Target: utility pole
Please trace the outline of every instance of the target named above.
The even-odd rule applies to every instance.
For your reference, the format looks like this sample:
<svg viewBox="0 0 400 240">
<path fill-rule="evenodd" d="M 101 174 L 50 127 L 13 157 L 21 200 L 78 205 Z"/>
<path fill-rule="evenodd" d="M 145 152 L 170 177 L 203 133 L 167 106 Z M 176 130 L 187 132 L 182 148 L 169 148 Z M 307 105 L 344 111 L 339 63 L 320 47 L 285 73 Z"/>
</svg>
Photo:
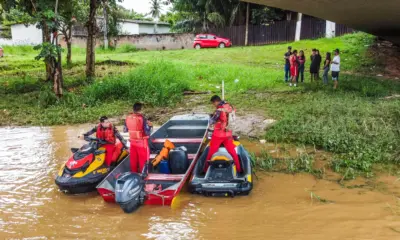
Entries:
<svg viewBox="0 0 400 240">
<path fill-rule="evenodd" d="M 107 26 L 108 22 L 108 18 L 106 6 L 107 3 L 106 0 L 104 0 L 103 3 L 103 12 L 104 22 L 104 26 L 103 30 L 104 30 L 103 36 L 104 40 L 104 48 L 107 49 L 108 49 L 108 24 Z"/>
<path fill-rule="evenodd" d="M 248 46 L 248 41 L 249 25 L 249 3 L 247 2 L 246 18 L 246 23 L 245 38 L 245 46 Z"/>
</svg>

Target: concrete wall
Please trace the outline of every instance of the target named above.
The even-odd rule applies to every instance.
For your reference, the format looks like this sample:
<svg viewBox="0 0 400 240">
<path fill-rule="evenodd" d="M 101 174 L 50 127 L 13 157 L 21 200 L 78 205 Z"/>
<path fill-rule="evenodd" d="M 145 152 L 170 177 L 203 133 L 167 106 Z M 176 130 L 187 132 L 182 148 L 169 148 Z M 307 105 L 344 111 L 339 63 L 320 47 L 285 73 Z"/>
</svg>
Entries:
<svg viewBox="0 0 400 240">
<path fill-rule="evenodd" d="M 12 39 L 15 45 L 25 45 L 38 44 L 42 43 L 42 30 L 35 27 L 37 26 L 33 25 L 30 25 L 26 26 L 23 24 L 17 24 L 11 26 Z"/>
<path fill-rule="evenodd" d="M 15 45 L 13 41 L 11 40 L 13 39 L 8 39 L 0 38 L 0 46 L 13 45 Z"/>
<path fill-rule="evenodd" d="M 137 35 L 121 36 L 117 37 L 117 47 L 123 44 L 130 44 L 135 46 L 139 49 L 151 50 L 174 49 L 189 49 L 193 47 L 193 40 L 196 35 L 187 33 L 181 34 L 171 34 L 147 34 Z M 86 47 L 86 36 L 74 36 L 72 40 L 72 44 L 82 47 Z M 98 39 L 96 43 L 98 47 L 103 43 L 102 39 Z M 65 47 L 66 45 L 64 41 L 60 41 L 60 44 Z"/>
<path fill-rule="evenodd" d="M 155 24 L 148 24 L 140 23 L 139 26 L 139 33 L 142 34 L 154 34 L 155 32 Z M 170 29 L 170 27 L 166 25 L 157 25 L 157 33 L 160 34 L 169 33 Z"/>
<path fill-rule="evenodd" d="M 153 50 L 172 49 L 189 49 L 193 47 L 193 40 L 195 36 L 194 34 L 147 34 L 145 35 L 125 36 L 119 38 L 117 45 L 126 44 L 131 44 L 135 46 L 139 49 Z"/>
<path fill-rule="evenodd" d="M 119 23 L 121 34 L 126 35 L 130 35 L 139 34 L 139 24 L 130 22 L 123 22 Z"/>
</svg>

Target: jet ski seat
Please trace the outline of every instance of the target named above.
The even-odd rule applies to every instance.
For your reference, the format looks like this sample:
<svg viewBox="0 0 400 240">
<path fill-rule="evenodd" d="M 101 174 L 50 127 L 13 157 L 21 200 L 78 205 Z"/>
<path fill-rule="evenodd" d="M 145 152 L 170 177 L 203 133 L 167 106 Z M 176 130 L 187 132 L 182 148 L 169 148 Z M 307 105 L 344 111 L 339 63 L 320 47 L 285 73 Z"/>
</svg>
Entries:
<svg viewBox="0 0 400 240">
<path fill-rule="evenodd" d="M 233 163 L 233 159 L 232 157 L 229 153 L 225 152 L 216 152 L 211 158 L 211 160 L 209 160 L 209 164 L 217 168 L 224 168 L 228 167 Z"/>
<path fill-rule="evenodd" d="M 219 151 L 212 156 L 211 158 L 212 159 L 208 161 L 210 166 L 212 166 L 215 168 L 227 168 L 231 165 L 234 165 L 233 157 L 224 149 L 224 151 Z M 243 170 L 243 163 L 240 157 L 240 155 L 238 155 L 240 164 Z M 238 173 L 237 173 L 238 176 L 242 174 Z"/>
</svg>

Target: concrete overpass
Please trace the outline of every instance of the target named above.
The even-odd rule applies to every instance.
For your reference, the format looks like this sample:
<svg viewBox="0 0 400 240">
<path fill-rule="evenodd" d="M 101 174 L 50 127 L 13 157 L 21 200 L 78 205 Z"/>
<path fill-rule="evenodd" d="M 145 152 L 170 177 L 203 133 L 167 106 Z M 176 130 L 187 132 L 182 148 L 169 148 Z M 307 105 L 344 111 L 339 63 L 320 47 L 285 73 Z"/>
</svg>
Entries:
<svg viewBox="0 0 400 240">
<path fill-rule="evenodd" d="M 400 0 L 244 0 L 244 1 L 293 11 L 332 21 L 337 23 L 344 24 L 357 30 L 360 30 L 384 38 L 397 44 L 400 44 Z"/>
</svg>

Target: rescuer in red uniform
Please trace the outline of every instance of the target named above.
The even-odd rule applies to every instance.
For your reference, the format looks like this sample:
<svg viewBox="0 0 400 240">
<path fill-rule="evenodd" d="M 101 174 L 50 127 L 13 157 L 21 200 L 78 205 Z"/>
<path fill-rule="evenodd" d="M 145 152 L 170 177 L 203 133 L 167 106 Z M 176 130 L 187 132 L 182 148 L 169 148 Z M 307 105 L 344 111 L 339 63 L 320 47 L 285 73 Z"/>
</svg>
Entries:
<svg viewBox="0 0 400 240">
<path fill-rule="evenodd" d="M 233 159 L 236 166 L 237 172 L 242 172 L 240 163 L 239 158 L 235 150 L 235 146 L 233 142 L 232 130 L 228 129 L 229 119 L 229 114 L 234 111 L 233 107 L 229 103 L 222 101 L 220 97 L 215 95 L 211 99 L 211 103 L 216 107 L 216 111 L 210 120 L 210 125 L 214 125 L 214 130 L 212 134 L 209 150 L 206 160 L 211 160 L 212 157 L 218 150 L 222 143 L 226 149 Z M 206 162 L 204 169 L 205 173 L 208 168 L 208 162 Z"/>
<path fill-rule="evenodd" d="M 124 146 L 126 146 L 126 142 L 124 138 L 120 135 L 119 131 L 111 123 L 106 116 L 102 116 L 99 121 L 101 122 L 91 130 L 81 136 L 80 137 L 80 138 L 84 138 L 96 133 L 96 138 L 105 141 L 106 143 L 101 145 L 102 148 L 103 146 L 106 150 L 105 162 L 107 166 L 111 165 L 112 161 L 117 160 L 112 158 L 115 150 L 116 138 L 118 138 Z"/>
<path fill-rule="evenodd" d="M 152 123 L 145 118 L 141 113 L 142 107 L 143 105 L 140 103 L 135 103 L 133 107 L 133 113 L 127 116 L 125 123 L 125 127 L 124 131 L 129 132 L 130 142 L 130 156 L 131 170 L 132 172 L 141 173 L 147 161 L 149 160 L 150 156 L 149 144 L 148 140 L 152 129 Z"/>
</svg>

